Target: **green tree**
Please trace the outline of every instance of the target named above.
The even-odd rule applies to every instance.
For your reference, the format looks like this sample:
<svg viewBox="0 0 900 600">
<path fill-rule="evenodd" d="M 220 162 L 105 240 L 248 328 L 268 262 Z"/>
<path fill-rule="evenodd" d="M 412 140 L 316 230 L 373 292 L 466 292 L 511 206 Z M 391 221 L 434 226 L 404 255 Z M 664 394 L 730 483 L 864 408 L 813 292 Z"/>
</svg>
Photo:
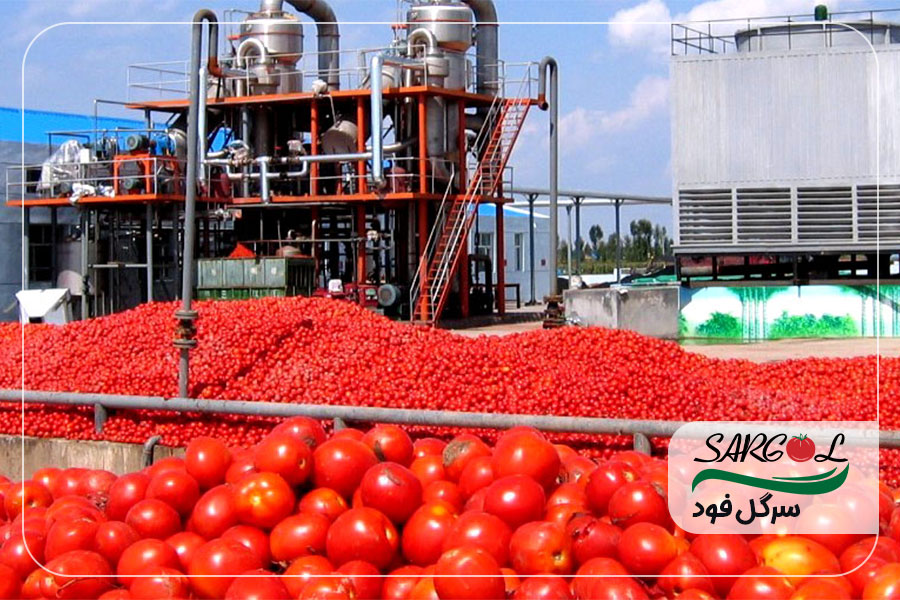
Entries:
<svg viewBox="0 0 900 600">
<path fill-rule="evenodd" d="M 595 260 L 604 260 L 606 248 L 603 239 L 603 230 L 599 225 L 595 224 L 589 228 L 589 237 L 591 244 L 590 256 Z"/>
<path fill-rule="evenodd" d="M 735 317 L 726 313 L 716 312 L 706 321 L 698 326 L 696 330 L 698 337 L 740 339 L 742 336 L 742 329 L 740 321 Z"/>
<path fill-rule="evenodd" d="M 653 238 L 653 225 L 648 219 L 641 219 L 640 220 L 632 221 L 630 225 L 630 230 L 633 241 L 634 249 L 634 259 L 638 261 L 645 261 L 652 258 Z"/>
</svg>

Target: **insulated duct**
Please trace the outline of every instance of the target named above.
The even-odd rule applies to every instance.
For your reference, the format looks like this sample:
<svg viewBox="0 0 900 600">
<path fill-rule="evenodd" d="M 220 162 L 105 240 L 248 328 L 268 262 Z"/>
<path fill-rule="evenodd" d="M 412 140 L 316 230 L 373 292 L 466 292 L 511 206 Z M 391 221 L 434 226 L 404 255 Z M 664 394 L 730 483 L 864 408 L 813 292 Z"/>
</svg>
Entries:
<svg viewBox="0 0 900 600">
<path fill-rule="evenodd" d="M 286 0 L 299 12 L 307 15 L 315 21 L 317 26 L 318 62 L 319 78 L 328 83 L 330 89 L 335 90 L 340 88 L 340 54 L 339 28 L 336 16 L 329 4 L 322 0 Z M 261 11 L 281 10 L 283 0 L 262 0 Z"/>
<path fill-rule="evenodd" d="M 473 12 L 476 22 L 475 40 L 476 52 L 476 90 L 478 94 L 497 95 L 499 91 L 498 62 L 499 51 L 498 32 L 498 21 L 496 9 L 492 0 L 462 0 L 462 2 L 470 7 Z"/>
</svg>

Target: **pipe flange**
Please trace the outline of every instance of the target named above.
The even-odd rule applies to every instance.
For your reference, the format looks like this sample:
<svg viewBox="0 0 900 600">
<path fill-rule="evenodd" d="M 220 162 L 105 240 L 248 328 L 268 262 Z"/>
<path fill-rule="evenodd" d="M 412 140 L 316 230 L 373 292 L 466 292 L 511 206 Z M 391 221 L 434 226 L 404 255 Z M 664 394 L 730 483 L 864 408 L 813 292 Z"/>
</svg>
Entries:
<svg viewBox="0 0 900 600">
<path fill-rule="evenodd" d="M 193 310 L 178 309 L 175 313 L 175 317 L 180 320 L 187 321 L 194 321 L 199 317 L 199 313 L 197 311 Z"/>
<path fill-rule="evenodd" d="M 187 349 L 189 350 L 195 348 L 198 344 L 197 340 L 195 339 L 175 338 L 174 343 L 175 347 L 182 349 Z"/>
</svg>

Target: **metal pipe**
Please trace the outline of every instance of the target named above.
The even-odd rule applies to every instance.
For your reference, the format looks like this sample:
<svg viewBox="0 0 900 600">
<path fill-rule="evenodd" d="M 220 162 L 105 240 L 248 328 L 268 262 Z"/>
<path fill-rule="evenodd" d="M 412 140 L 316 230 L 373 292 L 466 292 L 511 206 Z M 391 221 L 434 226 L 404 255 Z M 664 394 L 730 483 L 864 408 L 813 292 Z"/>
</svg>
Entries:
<svg viewBox="0 0 900 600">
<path fill-rule="evenodd" d="M 382 77 L 384 58 L 382 54 L 376 54 L 371 58 L 370 69 L 370 86 L 371 90 L 370 99 L 371 136 L 372 140 L 372 166 L 370 174 L 372 186 L 376 189 L 382 188 L 386 182 L 383 169 L 384 153 L 382 135 L 383 137 L 383 102 Z"/>
<path fill-rule="evenodd" d="M 260 197 L 262 202 L 268 204 L 270 201 L 269 170 L 269 163 L 270 157 L 266 156 L 261 156 L 256 159 L 256 161 L 259 165 L 260 185 Z"/>
<path fill-rule="evenodd" d="M 505 429 L 517 426 L 530 426 L 544 431 L 573 433 L 627 435 L 638 433 L 648 436 L 669 437 L 686 422 L 678 421 L 624 419 L 491 413 L 350 406 L 228 400 L 212 400 L 150 396 L 113 395 L 39 391 L 16 389 L 0 389 L 0 402 L 22 402 L 26 404 L 48 404 L 74 406 L 91 406 L 100 404 L 107 409 L 156 410 L 279 417 L 304 416 L 322 420 L 342 419 L 349 422 L 393 423 L 407 425 L 463 427 Z M 900 431 L 882 429 L 879 433 L 880 447 L 900 448 Z"/>
<path fill-rule="evenodd" d="M 326 81 L 330 90 L 340 90 L 340 36 L 337 18 L 331 7 L 323 0 L 287 0 L 297 11 L 307 15 L 315 21 L 317 27 L 318 61 L 319 78 Z M 277 3 L 272 0 L 264 0 L 264 5 L 273 5 Z"/>
<path fill-rule="evenodd" d="M 88 266 L 89 260 L 88 254 L 89 246 L 89 226 L 88 209 L 81 209 L 80 213 L 81 231 L 80 257 L 81 267 L 81 296 L 80 300 L 81 310 L 80 319 L 84 320 L 88 318 L 88 303 L 89 283 Z"/>
<path fill-rule="evenodd" d="M 205 74 L 206 69 L 201 69 L 201 51 L 204 20 L 209 24 L 208 40 L 210 72 L 213 72 L 213 54 L 217 38 L 218 27 L 215 13 L 207 9 L 201 9 L 193 16 L 191 60 L 189 67 L 190 85 L 188 120 L 185 210 L 184 219 L 184 239 L 182 281 L 182 305 L 175 315 L 179 323 L 176 333 L 175 345 L 180 349 L 179 370 L 179 394 L 185 398 L 189 394 L 189 352 L 196 344 L 194 324 L 198 314 L 192 308 L 194 262 L 195 222 L 198 174 L 202 155 L 198 155 L 198 145 L 196 141 L 198 136 L 201 87 L 200 77 Z M 205 88 L 201 93 L 206 94 Z"/>
<path fill-rule="evenodd" d="M 154 283 L 153 270 L 153 205 L 147 202 L 146 209 L 146 229 L 145 233 L 146 237 L 145 243 L 146 259 L 146 273 L 147 299 L 148 303 L 153 301 L 153 287 Z"/>
<path fill-rule="evenodd" d="M 496 9 L 492 0 L 461 0 L 472 9 L 476 23 L 475 37 L 476 55 L 476 90 L 478 94 L 495 95 L 499 94 L 498 65 L 498 21 Z M 486 112 L 487 108 L 481 108 L 482 114 Z"/>
<path fill-rule="evenodd" d="M 432 31 L 425 29 L 416 29 L 407 36 L 407 50 L 408 56 L 414 56 L 415 45 L 416 45 L 419 38 L 423 37 L 428 55 L 436 51 L 438 47 L 437 39 Z"/>
<path fill-rule="evenodd" d="M 528 199 L 529 207 L 529 254 L 530 286 L 530 305 L 536 304 L 536 290 L 535 267 L 534 220 L 534 204 L 536 197 L 535 195 L 529 195 Z"/>
<path fill-rule="evenodd" d="M 197 138 L 196 142 L 198 146 L 199 157 L 206 156 L 207 146 L 207 84 L 208 80 L 206 68 L 201 64 L 199 72 L 199 81 L 200 89 L 199 98 Z"/>
<path fill-rule="evenodd" d="M 153 464 L 155 446 L 158 445 L 161 440 L 161 436 L 156 435 L 148 438 L 142 447 L 142 464 L 145 469 Z"/>
<path fill-rule="evenodd" d="M 620 213 L 621 201 L 617 199 L 615 202 L 615 219 L 616 241 L 615 255 L 616 263 L 616 282 L 621 283 L 622 259 L 622 244 L 620 226 Z"/>
<path fill-rule="evenodd" d="M 549 296 L 558 296 L 557 268 L 558 222 L 558 105 L 559 101 L 558 68 L 556 60 L 552 57 L 547 56 L 542 59 L 539 68 L 539 105 L 541 109 L 550 111 L 549 157 L 549 188 L 550 244 L 549 261 L 550 281 Z M 550 89 L 549 100 L 547 94 L 547 72 L 549 68 Z"/>
</svg>

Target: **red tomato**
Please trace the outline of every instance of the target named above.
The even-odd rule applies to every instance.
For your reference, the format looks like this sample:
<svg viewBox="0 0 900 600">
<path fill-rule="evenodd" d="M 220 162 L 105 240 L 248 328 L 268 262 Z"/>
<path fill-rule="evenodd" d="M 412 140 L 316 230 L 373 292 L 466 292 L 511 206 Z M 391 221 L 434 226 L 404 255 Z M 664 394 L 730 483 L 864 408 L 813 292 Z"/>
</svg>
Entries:
<svg viewBox="0 0 900 600">
<path fill-rule="evenodd" d="M 0 563 L 13 568 L 21 578 L 25 578 L 35 569 L 44 564 L 44 550 L 45 538 L 43 534 L 25 529 L 24 534 L 20 532 L 13 533 L 7 541 L 0 548 Z"/>
<path fill-rule="evenodd" d="M 450 441 L 443 450 L 442 457 L 444 471 L 448 480 L 458 482 L 461 475 L 467 464 L 473 459 L 479 456 L 491 456 L 491 449 L 479 438 L 470 434 L 460 434 Z"/>
<path fill-rule="evenodd" d="M 332 521 L 349 508 L 345 499 L 337 492 L 328 488 L 316 488 L 307 493 L 300 501 L 297 508 L 298 512 L 314 512 L 322 515 Z"/>
<path fill-rule="evenodd" d="M 178 557 L 183 572 L 187 571 L 197 549 L 206 543 L 206 540 L 194 532 L 184 531 L 175 534 L 167 539 L 166 543 L 174 549 Z"/>
<path fill-rule="evenodd" d="M 180 570 L 162 567 L 150 567 L 141 573 L 142 577 L 135 577 L 128 589 L 132 598 L 136 600 L 181 599 L 189 597 L 191 587 L 188 579 Z"/>
<path fill-rule="evenodd" d="M 287 419 L 278 425 L 273 429 L 272 433 L 284 433 L 299 441 L 303 441 L 313 450 L 320 445 L 325 442 L 327 436 L 320 422 L 310 418 L 302 416 L 295 416 Z"/>
<path fill-rule="evenodd" d="M 737 535 L 717 534 L 697 535 L 691 544 L 690 552 L 698 557 L 711 575 L 721 576 L 713 578 L 713 584 L 718 594 L 726 595 L 734 583 L 735 577 L 720 577 L 724 575 L 738 575 L 757 565 L 756 558 L 751 548 L 745 539 Z"/>
<path fill-rule="evenodd" d="M 414 565 L 407 565 L 390 572 L 384 579 L 380 596 L 384 600 L 405 600 L 410 597 L 413 589 L 421 578 L 423 571 L 421 567 Z"/>
<path fill-rule="evenodd" d="M 337 439 L 333 438 L 320 445 L 314 452 L 313 481 L 316 487 L 326 487 L 335 490 L 345 498 L 350 498 L 367 470 L 378 462 L 374 453 L 364 443 L 351 439 Z"/>
<path fill-rule="evenodd" d="M 850 600 L 852 597 L 849 588 L 849 583 L 846 583 L 846 587 L 834 581 L 827 579 L 811 579 L 798 587 L 791 597 L 791 600 Z M 890 597 L 879 594 L 877 598 L 885 598 Z"/>
<path fill-rule="evenodd" d="M 184 461 L 186 470 L 197 482 L 202 489 L 210 489 L 225 482 L 225 475 L 231 462 L 231 454 L 226 445 L 220 440 L 209 437 L 197 437 L 190 441 L 186 449 Z"/>
<path fill-rule="evenodd" d="M 564 478 L 564 482 L 572 482 L 577 483 L 583 487 L 586 487 L 590 473 L 596 470 L 597 464 L 589 458 L 582 456 L 574 456 L 574 457 L 563 460 L 562 471 Z"/>
<path fill-rule="evenodd" d="M 129 587 L 134 579 L 134 575 L 138 574 L 144 569 L 152 567 L 165 567 L 179 570 L 181 566 L 178 556 L 173 548 L 168 544 L 160 540 L 152 539 L 139 540 L 124 550 L 118 562 L 116 571 L 118 582 Z"/>
<path fill-rule="evenodd" d="M 641 481 L 635 481 L 624 485 L 611 496 L 608 507 L 608 514 L 613 523 L 624 528 L 639 522 L 648 522 L 663 526 L 669 524 L 670 518 L 666 501 L 654 485 Z"/>
<path fill-rule="evenodd" d="M 446 479 L 446 474 L 443 465 L 443 459 L 437 455 L 427 455 L 420 458 L 416 458 L 411 464 L 409 468 L 419 479 L 423 486 L 423 488 L 428 486 L 432 482 Z"/>
<path fill-rule="evenodd" d="M 270 529 L 293 512 L 296 501 L 295 495 L 290 487 L 281 476 L 273 473 L 256 473 L 247 476 L 234 487 L 234 504 L 237 517 L 241 523 L 264 529 Z"/>
<path fill-rule="evenodd" d="M 126 513 L 125 523 L 132 527 L 140 537 L 145 538 L 165 539 L 181 530 L 181 520 L 177 511 L 168 504 L 159 500 L 151 499 L 146 499 L 138 502 Z"/>
<path fill-rule="evenodd" d="M 245 476 L 258 471 L 255 466 L 255 454 L 254 450 L 243 449 L 232 451 L 232 461 L 227 470 L 225 476 L 225 482 L 229 484 L 234 484 L 241 480 Z"/>
<path fill-rule="evenodd" d="M 449 550 L 441 555 L 435 567 L 434 587 L 441 600 L 456 599 L 472 599 L 495 600 L 505 597 L 505 585 L 503 575 L 498 564 L 491 554 L 476 546 L 464 546 Z"/>
<path fill-rule="evenodd" d="M 110 487 L 106 511 L 107 517 L 111 520 L 123 521 L 127 513 L 136 503 L 145 498 L 150 479 L 145 473 L 131 473 L 118 478 Z"/>
<path fill-rule="evenodd" d="M 865 586 L 862 597 L 865 600 L 873 599 L 894 600 L 900 598 L 900 564 L 896 563 L 885 564 L 885 565 L 878 569 L 873 578 Z"/>
<path fill-rule="evenodd" d="M 538 520 L 543 516 L 545 501 L 545 496 L 543 487 L 531 478 L 523 475 L 511 475 L 494 481 L 487 489 L 484 498 L 484 511 L 499 517 L 513 529 L 527 522 Z"/>
<path fill-rule="evenodd" d="M 588 561 L 579 568 L 573 581 L 572 588 L 576 597 L 580 599 L 619 598 L 631 600 L 647 600 L 648 596 L 645 590 L 637 581 L 630 577 L 622 564 L 610 558 L 595 558 Z"/>
<path fill-rule="evenodd" d="M 453 524 L 443 542 L 443 551 L 462 546 L 478 546 L 490 553 L 500 565 L 506 565 L 509 555 L 509 546 L 513 531 L 502 520 L 495 516 L 484 512 L 469 512 L 461 515 Z"/>
<path fill-rule="evenodd" d="M 760 600 L 788 600 L 795 590 L 786 577 L 782 576 L 778 570 L 767 566 L 761 566 L 750 569 L 737 579 L 726 597 L 730 600 L 745 600 L 749 599 Z"/>
<path fill-rule="evenodd" d="M 617 548 L 621 538 L 622 530 L 615 526 L 591 515 L 583 514 L 574 516 L 567 524 L 566 529 L 572 541 L 573 556 L 576 564 L 581 565 L 593 558 L 615 558 L 619 555 Z"/>
<path fill-rule="evenodd" d="M 539 575 L 525 578 L 512 595 L 512 600 L 574 600 L 569 586 L 563 577 L 551 575 Z"/>
<path fill-rule="evenodd" d="M 256 555 L 249 549 L 235 540 L 218 539 L 208 542 L 197 549 L 189 566 L 188 573 L 191 577 L 191 586 L 195 594 L 202 598 L 222 598 L 234 580 L 238 575 L 254 569 L 258 569 L 262 567 Z"/>
<path fill-rule="evenodd" d="M 362 438 L 362 442 L 371 448 L 380 461 L 397 463 L 405 467 L 409 466 L 413 460 L 414 450 L 413 442 L 407 433 L 397 425 L 377 425 L 368 431 Z"/>
<path fill-rule="evenodd" d="M 402 531 L 401 545 L 403 556 L 412 564 L 422 566 L 434 564 L 440 556 L 443 550 L 445 540 L 452 530 L 457 517 L 449 506 L 443 503 L 432 503 L 421 506 L 408 520 Z"/>
<path fill-rule="evenodd" d="M 254 527 L 243 525 L 236 525 L 227 530 L 222 534 L 221 539 L 230 539 L 238 542 L 253 552 L 261 565 L 268 565 L 271 561 L 271 556 L 269 546 L 269 537 L 266 533 L 259 529 Z"/>
<path fill-rule="evenodd" d="M 374 509 L 364 507 L 351 509 L 340 516 L 331 524 L 327 534 L 326 544 L 327 556 L 335 565 L 357 560 L 366 560 L 380 569 L 385 568 L 393 559 L 399 546 L 399 537 L 396 529 L 385 515 Z"/>
<path fill-rule="evenodd" d="M 557 505 L 570 504 L 575 505 L 587 512 L 587 498 L 583 487 L 575 483 L 563 483 L 551 494 L 547 501 L 547 510 Z"/>
<path fill-rule="evenodd" d="M 205 492 L 198 501 L 193 510 L 189 521 L 190 529 L 206 539 L 212 539 L 219 536 L 238 522 L 236 498 L 232 486 L 225 484 L 213 488 Z"/>
<path fill-rule="evenodd" d="M 488 486 L 496 479 L 492 465 L 492 458 L 489 456 L 477 456 L 468 462 L 459 479 L 459 484 L 460 490 L 464 497 L 468 498 L 472 496 L 475 492 Z"/>
<path fill-rule="evenodd" d="M 814 456 L 816 449 L 815 443 L 805 435 L 798 436 L 793 436 L 787 443 L 785 447 L 787 456 L 792 460 L 798 462 L 806 462 Z"/>
<path fill-rule="evenodd" d="M 280 434 L 274 433 L 264 438 L 256 448 L 254 466 L 258 471 L 275 473 L 281 476 L 290 486 L 297 486 L 306 482 L 312 471 L 312 452 L 308 444 L 285 433 Z"/>
<path fill-rule="evenodd" d="M 289 516 L 276 525 L 271 532 L 269 540 L 272 559 L 277 562 L 290 562 L 301 556 L 312 554 L 324 554 L 326 549 L 326 536 L 331 523 L 329 519 L 320 513 L 308 512 L 302 512 L 296 515 Z"/>
<path fill-rule="evenodd" d="M 618 547 L 618 554 L 623 565 L 633 574 L 639 576 L 652 576 L 658 573 L 677 556 L 678 550 L 675 539 L 666 529 L 653 523 L 639 522 L 628 527 L 622 532 Z"/>
<path fill-rule="evenodd" d="M 379 600 L 383 582 L 383 578 L 379 569 L 369 562 L 361 560 L 355 560 L 341 565 L 336 571 L 336 573 L 344 576 L 351 582 L 357 598 L 360 600 Z"/>
<path fill-rule="evenodd" d="M 423 490 L 419 479 L 408 469 L 399 464 L 390 462 L 383 462 L 369 468 L 361 480 L 359 490 L 362 504 L 379 510 L 397 525 L 402 525 L 422 503 Z"/>
<path fill-rule="evenodd" d="M 623 463 L 612 461 L 607 461 L 602 463 L 589 475 L 585 489 L 589 505 L 596 514 L 601 516 L 606 514 L 610 499 L 616 491 L 633 479 L 632 474 Z"/>
<path fill-rule="evenodd" d="M 43 485 L 35 481 L 30 480 L 24 482 L 13 484 L 12 488 L 5 494 L 4 501 L 4 507 L 8 518 L 13 518 L 20 514 L 24 508 L 49 507 L 53 501 L 53 497 L 48 489 Z"/>
<path fill-rule="evenodd" d="M 866 585 L 874 578 L 880 567 L 886 564 L 900 561 L 900 544 L 892 539 L 881 536 L 882 537 L 870 537 L 853 544 L 842 553 L 839 560 L 841 571 L 847 573 L 846 577 L 851 584 L 855 595 L 861 595 Z"/>
<path fill-rule="evenodd" d="M 263 569 L 255 569 L 242 574 L 231 583 L 225 595 L 225 600 L 289 600 L 293 598 L 278 575 Z"/>
<path fill-rule="evenodd" d="M 524 475 L 532 478 L 548 490 L 555 484 L 560 471 L 561 462 L 555 447 L 536 431 L 508 431 L 498 441 L 494 449 L 492 459 L 492 467 L 495 477 L 500 478 L 512 475 Z"/>
<path fill-rule="evenodd" d="M 22 580 L 16 571 L 7 565 L 0 564 L 0 599 L 14 599 L 22 597 Z"/>
<path fill-rule="evenodd" d="M 81 550 L 75 550 L 63 554 L 47 562 L 45 566 L 47 576 L 41 580 L 41 592 L 45 598 L 75 599 L 95 598 L 112 588 L 112 571 L 108 563 L 100 555 L 93 552 Z"/>
<path fill-rule="evenodd" d="M 762 545 L 758 553 L 758 558 L 761 565 L 772 567 L 787 576 L 792 585 L 798 585 L 807 575 L 816 574 L 839 574 L 841 570 L 838 559 L 828 550 L 820 544 L 804 537 L 793 535 L 776 537 Z"/>
<path fill-rule="evenodd" d="M 438 501 L 443 501 L 451 505 L 457 512 L 461 512 L 465 502 L 458 486 L 452 482 L 443 480 L 431 482 L 423 491 L 422 496 L 422 503 L 426 503 Z"/>
<path fill-rule="evenodd" d="M 99 526 L 97 522 L 82 518 L 56 521 L 50 528 L 45 539 L 44 550 L 44 556 L 46 560 L 50 560 L 64 553 L 75 550 L 93 550 L 95 545 L 95 535 Z"/>
<path fill-rule="evenodd" d="M 297 559 L 287 568 L 282 576 L 282 581 L 292 598 L 293 597 L 298 597 L 307 583 L 319 577 L 330 574 L 334 571 L 334 567 L 328 559 L 322 556 L 309 555 L 301 557 Z"/>
<path fill-rule="evenodd" d="M 573 562 L 571 540 L 562 526 L 555 523 L 537 521 L 525 524 L 519 527 L 513 534 L 510 541 L 510 560 L 513 567 L 517 572 L 524 575 L 545 574 L 565 575 L 571 573 Z"/>
<path fill-rule="evenodd" d="M 145 495 L 146 499 L 154 499 L 164 502 L 173 508 L 182 516 L 189 515 L 200 496 L 198 482 L 184 470 L 168 470 L 153 476 L 146 489 Z"/>
<path fill-rule="evenodd" d="M 657 584 L 669 596 L 678 597 L 687 590 L 692 589 L 703 591 L 711 595 L 715 593 L 712 578 L 708 577 L 708 570 L 698 558 L 689 552 L 685 552 L 676 557 L 662 569 Z"/>
<path fill-rule="evenodd" d="M 431 437 L 417 439 L 413 444 L 414 452 L 413 459 L 420 458 L 427 455 L 435 455 L 442 456 L 443 450 L 447 443 L 442 440 Z"/>
<path fill-rule="evenodd" d="M 139 534 L 129 525 L 120 521 L 108 521 L 99 524 L 94 537 L 94 550 L 106 559 L 110 565 L 116 565 L 125 549 L 140 539 Z"/>
</svg>

